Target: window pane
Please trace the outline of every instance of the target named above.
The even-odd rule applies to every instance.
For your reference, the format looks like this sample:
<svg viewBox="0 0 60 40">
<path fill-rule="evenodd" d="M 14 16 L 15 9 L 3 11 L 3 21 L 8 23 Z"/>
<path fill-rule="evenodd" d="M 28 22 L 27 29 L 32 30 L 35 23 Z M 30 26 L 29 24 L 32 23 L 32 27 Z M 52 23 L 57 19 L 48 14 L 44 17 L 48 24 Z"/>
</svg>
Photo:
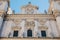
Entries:
<svg viewBox="0 0 60 40">
<path fill-rule="evenodd" d="M 13 37 L 18 37 L 18 31 L 14 31 Z"/>
<path fill-rule="evenodd" d="M 46 37 L 46 31 L 41 31 L 41 33 L 42 37 Z"/>
<path fill-rule="evenodd" d="M 30 37 L 32 37 L 32 30 L 28 30 L 27 32 L 27 36 Z"/>
</svg>

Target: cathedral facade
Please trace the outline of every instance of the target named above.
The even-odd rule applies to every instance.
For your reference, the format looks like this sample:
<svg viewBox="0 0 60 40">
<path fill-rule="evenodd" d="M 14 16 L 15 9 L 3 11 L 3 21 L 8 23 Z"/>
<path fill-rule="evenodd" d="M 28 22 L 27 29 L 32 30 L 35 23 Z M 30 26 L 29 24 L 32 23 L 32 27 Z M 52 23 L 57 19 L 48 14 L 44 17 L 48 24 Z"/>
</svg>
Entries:
<svg viewBox="0 0 60 40">
<path fill-rule="evenodd" d="M 9 0 L 0 0 L 0 37 L 1 37 L 1 40 L 7 40 L 7 39 L 10 40 L 10 39 L 7 38 L 22 38 L 22 39 L 19 40 L 26 40 L 27 39 L 27 40 L 29 40 L 29 39 L 27 39 L 27 38 L 31 38 L 30 40 L 35 40 L 36 39 L 36 40 L 41 40 L 41 39 L 46 40 L 46 37 L 48 40 L 60 40 L 60 0 L 49 0 L 49 3 L 50 3 L 49 9 L 47 13 L 43 14 L 38 12 L 39 9 L 38 6 L 32 5 L 30 1 L 28 4 L 21 7 L 22 12 L 20 14 L 14 14 L 14 12 L 11 9 L 9 5 L 10 4 L 10 1 Z M 14 40 L 18 40 L 18 39 L 14 39 Z M 11 39 L 11 40 L 13 40 L 13 39 Z M 23 38 L 26 38 L 26 39 Z M 34 38 L 34 39 L 31 39 Z M 42 38 L 40 39 L 40 38 Z M 6 39 L 5 39 L 6 38 Z M 36 38 L 37 38 L 37 39 Z M 44 39 L 43 38 L 44 38 Z"/>
</svg>

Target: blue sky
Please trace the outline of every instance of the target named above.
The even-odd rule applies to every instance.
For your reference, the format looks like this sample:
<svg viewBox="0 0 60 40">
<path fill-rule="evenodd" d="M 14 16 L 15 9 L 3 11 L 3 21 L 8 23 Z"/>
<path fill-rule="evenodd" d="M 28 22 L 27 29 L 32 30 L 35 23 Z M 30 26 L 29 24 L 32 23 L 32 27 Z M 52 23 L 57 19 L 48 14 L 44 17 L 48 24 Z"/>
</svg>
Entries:
<svg viewBox="0 0 60 40">
<path fill-rule="evenodd" d="M 17 13 L 21 12 L 21 8 L 20 10 L 21 6 L 29 4 L 27 3 L 30 2 L 34 5 L 37 5 L 39 8 L 39 12 L 44 13 L 44 10 L 48 10 L 49 6 L 49 0 L 10 0 L 10 6 L 13 11 L 14 9 L 16 14 Z"/>
</svg>

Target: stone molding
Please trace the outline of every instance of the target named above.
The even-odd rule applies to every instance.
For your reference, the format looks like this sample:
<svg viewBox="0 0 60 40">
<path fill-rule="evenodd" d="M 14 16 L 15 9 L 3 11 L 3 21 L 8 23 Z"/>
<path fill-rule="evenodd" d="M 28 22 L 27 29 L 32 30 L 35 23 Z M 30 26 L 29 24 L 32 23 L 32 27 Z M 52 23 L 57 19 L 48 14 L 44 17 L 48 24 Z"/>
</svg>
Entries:
<svg viewBox="0 0 60 40">
<path fill-rule="evenodd" d="M 41 30 L 45 30 L 45 31 L 49 28 L 46 26 L 39 26 L 38 29 Z"/>
<path fill-rule="evenodd" d="M 8 16 L 5 18 L 10 19 L 14 19 L 15 21 L 16 18 L 21 20 L 22 19 L 32 19 L 30 20 L 35 19 L 50 19 L 53 20 L 51 19 L 55 20 L 55 17 L 52 15 L 45 15 L 33 14 L 35 15 L 27 14 L 23 14 L 17 15 L 19 14 L 13 15 L 14 14 L 10 15 L 6 15 Z"/>
<path fill-rule="evenodd" d="M 12 27 L 12 30 L 21 30 L 23 28 L 19 27 L 15 26 L 17 27 Z"/>
</svg>

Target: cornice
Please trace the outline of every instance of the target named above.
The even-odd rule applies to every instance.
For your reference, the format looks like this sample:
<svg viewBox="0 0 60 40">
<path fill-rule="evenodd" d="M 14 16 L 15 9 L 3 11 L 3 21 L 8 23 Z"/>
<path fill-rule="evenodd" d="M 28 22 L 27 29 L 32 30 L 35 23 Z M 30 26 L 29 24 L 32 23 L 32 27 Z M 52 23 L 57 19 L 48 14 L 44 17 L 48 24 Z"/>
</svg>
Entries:
<svg viewBox="0 0 60 40">
<path fill-rule="evenodd" d="M 7 15 L 6 19 L 7 17 L 7 20 L 20 20 L 24 19 L 28 20 L 32 19 L 30 20 L 34 19 L 33 20 L 37 19 L 42 20 L 40 19 L 44 19 L 51 20 L 49 19 L 54 20 L 55 20 L 55 19 L 54 15 L 49 14 L 45 15 L 47 14 L 44 15 L 40 14 L 15 14 L 17 15 L 12 14 L 11 15 Z"/>
</svg>

